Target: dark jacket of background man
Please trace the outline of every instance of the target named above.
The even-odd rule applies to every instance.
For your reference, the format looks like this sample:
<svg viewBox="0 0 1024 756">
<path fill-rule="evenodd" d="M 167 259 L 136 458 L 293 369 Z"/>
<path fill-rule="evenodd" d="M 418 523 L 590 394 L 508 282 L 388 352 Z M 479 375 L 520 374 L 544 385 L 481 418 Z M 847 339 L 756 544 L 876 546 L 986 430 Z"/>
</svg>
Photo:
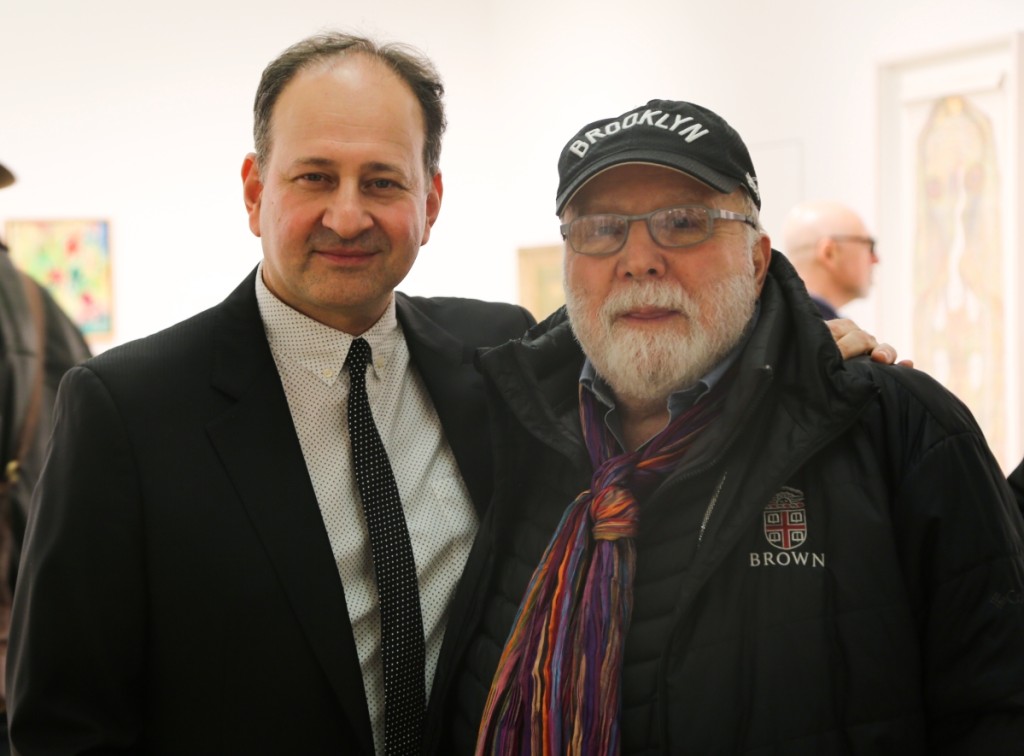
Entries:
<svg viewBox="0 0 1024 756">
<path fill-rule="evenodd" d="M 12 597 L 32 490 L 40 474 L 53 420 L 53 408 L 59 382 L 68 369 L 89 357 L 89 349 L 80 331 L 44 288 L 17 270 L 9 258 L 6 248 L 0 242 L 0 644 L 0 691 L 3 691 L 3 672 Z M 36 317 L 42 318 L 42 334 L 38 329 Z"/>
</svg>

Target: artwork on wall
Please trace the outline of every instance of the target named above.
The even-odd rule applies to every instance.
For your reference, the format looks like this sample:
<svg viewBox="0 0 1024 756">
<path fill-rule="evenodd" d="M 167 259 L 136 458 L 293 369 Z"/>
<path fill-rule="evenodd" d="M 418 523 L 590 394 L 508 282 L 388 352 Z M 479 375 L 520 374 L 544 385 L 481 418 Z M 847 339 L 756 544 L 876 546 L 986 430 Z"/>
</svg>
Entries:
<svg viewBox="0 0 1024 756">
<path fill-rule="evenodd" d="M 1020 99 L 1021 34 L 988 43 L 882 66 L 880 74 L 880 235 L 888 251 L 886 266 L 878 271 L 882 334 L 965 402 L 977 419 L 1003 468 L 1012 469 L 1024 453 L 1024 399 L 1022 395 L 1021 313 L 1018 293 L 1024 283 L 1019 222 L 1021 216 Z"/>
<path fill-rule="evenodd" d="M 545 318 L 565 303 L 562 285 L 562 245 L 549 245 L 551 246 L 523 248 L 518 251 L 519 287 L 519 301 L 538 321 Z"/>
<path fill-rule="evenodd" d="M 109 224 L 106 220 L 8 220 L 5 235 L 13 263 L 44 286 L 79 328 L 90 342 L 109 340 L 113 335 L 113 305 Z"/>
</svg>

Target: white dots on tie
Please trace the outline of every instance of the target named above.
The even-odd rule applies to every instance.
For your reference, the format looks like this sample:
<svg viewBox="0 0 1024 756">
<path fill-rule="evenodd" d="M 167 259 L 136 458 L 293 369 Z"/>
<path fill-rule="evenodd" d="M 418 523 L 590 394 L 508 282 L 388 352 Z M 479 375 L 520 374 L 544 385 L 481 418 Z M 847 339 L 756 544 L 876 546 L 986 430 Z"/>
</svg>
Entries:
<svg viewBox="0 0 1024 756">
<path fill-rule="evenodd" d="M 425 647 L 415 565 L 409 534 L 391 466 L 373 420 L 366 392 L 365 376 L 371 350 L 367 342 L 360 338 L 353 341 L 346 361 L 350 376 L 348 419 L 355 475 L 366 518 L 379 594 L 382 637 L 381 653 L 384 670 L 385 705 L 385 751 L 388 756 L 418 753 L 425 707 Z"/>
</svg>

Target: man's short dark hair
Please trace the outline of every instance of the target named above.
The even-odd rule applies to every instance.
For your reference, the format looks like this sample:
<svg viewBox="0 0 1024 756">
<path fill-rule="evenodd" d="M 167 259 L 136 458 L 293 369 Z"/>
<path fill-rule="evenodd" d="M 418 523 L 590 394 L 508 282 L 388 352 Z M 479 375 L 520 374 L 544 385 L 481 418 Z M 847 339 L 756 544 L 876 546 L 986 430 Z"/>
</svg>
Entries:
<svg viewBox="0 0 1024 756">
<path fill-rule="evenodd" d="M 443 101 L 444 88 L 439 75 L 431 61 L 416 49 L 399 43 L 380 44 L 368 38 L 337 32 L 325 32 L 307 38 L 289 47 L 265 68 L 258 87 L 254 104 L 254 136 L 257 167 L 263 172 L 271 147 L 271 120 L 274 107 L 282 91 L 299 72 L 321 62 L 354 53 L 367 55 L 381 62 L 402 79 L 413 91 L 421 106 L 425 130 L 423 161 L 428 180 L 438 172 L 442 138 L 446 125 Z"/>
</svg>

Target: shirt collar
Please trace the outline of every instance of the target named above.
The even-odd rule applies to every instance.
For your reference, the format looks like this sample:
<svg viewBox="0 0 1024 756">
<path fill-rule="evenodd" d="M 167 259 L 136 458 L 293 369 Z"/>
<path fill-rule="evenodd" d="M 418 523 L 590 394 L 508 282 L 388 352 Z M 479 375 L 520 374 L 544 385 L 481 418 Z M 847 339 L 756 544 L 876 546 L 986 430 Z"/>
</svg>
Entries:
<svg viewBox="0 0 1024 756">
<path fill-rule="evenodd" d="M 282 301 L 269 290 L 263 280 L 261 261 L 255 279 L 256 296 L 260 314 L 271 350 L 276 355 L 300 366 L 328 385 L 333 384 L 340 374 L 352 342 L 356 337 L 321 323 L 301 313 Z M 369 343 L 372 353 L 372 368 L 378 377 L 387 370 L 392 361 L 401 333 L 397 318 L 395 299 L 393 294 L 387 308 L 378 321 L 369 329 L 359 336 Z"/>
</svg>

